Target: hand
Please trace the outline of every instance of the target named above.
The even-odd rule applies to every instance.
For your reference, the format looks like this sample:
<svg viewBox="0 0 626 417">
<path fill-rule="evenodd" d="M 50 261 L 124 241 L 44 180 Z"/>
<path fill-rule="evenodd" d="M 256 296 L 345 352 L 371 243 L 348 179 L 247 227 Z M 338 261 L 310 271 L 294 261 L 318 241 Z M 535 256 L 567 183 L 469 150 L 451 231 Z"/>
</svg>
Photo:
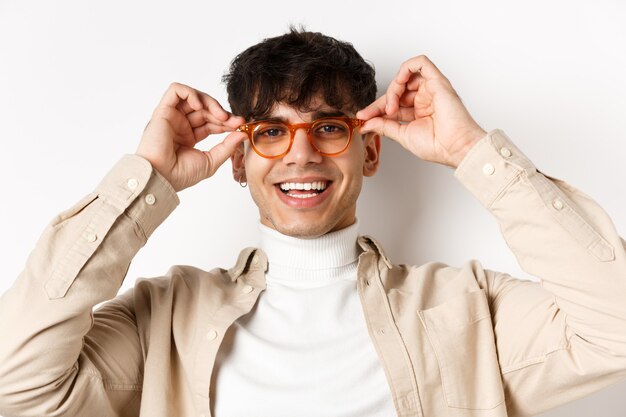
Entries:
<svg viewBox="0 0 626 417">
<path fill-rule="evenodd" d="M 214 98 L 188 86 L 173 82 L 164 94 L 144 132 L 136 153 L 149 161 L 160 174 L 167 179 L 177 192 L 193 185 L 213 175 L 235 150 L 238 144 L 248 137 L 245 133 L 235 131 L 245 120 L 224 110 Z M 196 144 L 210 135 L 232 131 L 222 142 L 207 151 L 195 149 Z"/>
<path fill-rule="evenodd" d="M 419 158 L 456 168 L 470 148 L 479 140 L 486 135 L 485 131 L 475 122 L 463 104 L 449 81 L 426 56 L 421 55 L 404 62 L 394 80 L 392 80 L 385 94 L 368 106 L 357 113 L 356 117 L 367 121 L 361 128 L 361 134 L 373 131 L 390 138 L 396 141 Z"/>
</svg>

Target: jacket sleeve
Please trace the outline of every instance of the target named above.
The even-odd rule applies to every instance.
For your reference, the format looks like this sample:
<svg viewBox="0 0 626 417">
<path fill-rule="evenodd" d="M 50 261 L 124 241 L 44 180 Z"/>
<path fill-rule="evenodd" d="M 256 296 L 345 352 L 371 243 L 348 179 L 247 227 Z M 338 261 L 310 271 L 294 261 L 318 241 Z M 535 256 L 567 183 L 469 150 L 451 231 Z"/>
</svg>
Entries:
<svg viewBox="0 0 626 417">
<path fill-rule="evenodd" d="M 487 270 L 480 284 L 487 292 L 493 323 L 497 353 L 505 391 L 509 416 L 533 415 L 596 391 L 625 377 L 626 369 L 626 243 L 618 234 L 609 216 L 594 200 L 563 181 L 542 174 L 502 131 L 495 129 L 473 147 L 456 170 L 455 175 L 497 219 L 504 238 L 523 270 L 539 279 L 540 283 L 515 279 L 507 274 Z"/>
<path fill-rule="evenodd" d="M 173 189 L 151 166 L 148 161 L 134 155 L 127 155 L 120 160 L 94 191 L 68 210 L 55 217 L 45 230 L 28 259 L 25 268 L 11 288 L 0 299 L 0 332 L 3 336 L 0 345 L 0 416 L 124 416 L 137 414 L 141 391 L 143 357 L 136 326 L 131 291 L 108 303 L 96 313 L 92 312 L 94 305 L 115 297 L 133 257 L 160 223 L 173 211 L 179 201 Z"/>
</svg>

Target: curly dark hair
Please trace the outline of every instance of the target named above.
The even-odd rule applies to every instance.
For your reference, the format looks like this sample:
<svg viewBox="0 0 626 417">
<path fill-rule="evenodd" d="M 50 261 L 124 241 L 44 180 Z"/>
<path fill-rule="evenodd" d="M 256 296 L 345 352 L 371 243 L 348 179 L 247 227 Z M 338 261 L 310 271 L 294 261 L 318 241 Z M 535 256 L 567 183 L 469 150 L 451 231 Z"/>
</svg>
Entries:
<svg viewBox="0 0 626 417">
<path fill-rule="evenodd" d="M 374 101 L 377 91 L 374 68 L 363 59 L 350 43 L 341 41 L 317 32 L 310 32 L 291 26 L 289 32 L 283 35 L 265 39 L 259 43 L 250 47 L 235 57 L 227 73 L 222 77 L 227 87 L 228 99 L 232 112 L 236 115 L 243 116 L 246 120 L 267 118 L 276 103 L 285 103 L 303 112 L 312 111 L 311 100 L 320 95 L 329 106 L 338 109 L 347 109 L 355 112 Z"/>
</svg>

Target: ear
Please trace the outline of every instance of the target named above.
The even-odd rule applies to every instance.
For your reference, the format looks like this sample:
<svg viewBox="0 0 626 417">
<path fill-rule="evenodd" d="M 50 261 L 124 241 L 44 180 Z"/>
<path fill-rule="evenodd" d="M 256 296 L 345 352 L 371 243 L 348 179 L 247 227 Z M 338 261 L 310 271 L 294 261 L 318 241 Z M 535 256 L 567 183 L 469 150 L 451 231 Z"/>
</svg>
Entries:
<svg viewBox="0 0 626 417">
<path fill-rule="evenodd" d="M 368 177 L 372 176 L 376 173 L 378 169 L 381 146 L 381 138 L 379 134 L 374 132 L 366 133 L 363 139 L 364 143 L 364 151 L 365 155 L 363 166 L 363 175 Z"/>
<path fill-rule="evenodd" d="M 240 142 L 234 152 L 230 157 L 231 161 L 233 177 L 235 181 L 240 183 L 247 182 L 247 179 L 245 169 L 245 153 L 244 142 Z"/>
</svg>

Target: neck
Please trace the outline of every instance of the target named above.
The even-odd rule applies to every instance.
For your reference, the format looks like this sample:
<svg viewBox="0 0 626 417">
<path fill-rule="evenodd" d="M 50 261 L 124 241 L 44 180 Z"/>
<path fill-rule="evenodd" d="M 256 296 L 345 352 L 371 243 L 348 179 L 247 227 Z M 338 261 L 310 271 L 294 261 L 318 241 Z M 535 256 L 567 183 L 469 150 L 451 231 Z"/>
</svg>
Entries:
<svg viewBox="0 0 626 417">
<path fill-rule="evenodd" d="M 267 254 L 269 263 L 267 275 L 268 281 L 272 279 L 295 281 L 324 281 L 340 279 L 355 275 L 356 265 L 360 251 L 357 244 L 358 232 L 358 220 L 350 226 L 315 238 L 299 238 L 285 235 L 260 223 L 261 238 L 260 243 L 261 249 Z"/>
</svg>

